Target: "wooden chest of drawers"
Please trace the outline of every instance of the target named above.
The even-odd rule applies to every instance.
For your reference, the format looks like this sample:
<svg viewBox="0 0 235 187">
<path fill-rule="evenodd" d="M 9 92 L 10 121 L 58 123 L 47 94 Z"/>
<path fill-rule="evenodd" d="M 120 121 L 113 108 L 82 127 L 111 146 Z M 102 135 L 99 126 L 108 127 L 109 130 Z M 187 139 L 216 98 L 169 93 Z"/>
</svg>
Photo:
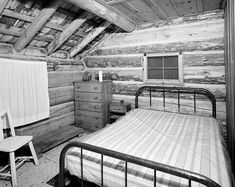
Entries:
<svg viewBox="0 0 235 187">
<path fill-rule="evenodd" d="M 75 96 L 74 94 L 75 102 L 75 114 L 76 126 L 81 127 L 85 129 L 90 131 L 94 131 L 103 128 L 108 122 L 109 124 L 109 105 L 112 99 L 112 81 L 106 81 L 102 82 L 94 81 L 89 81 L 85 82 L 79 81 L 74 83 Z"/>
</svg>

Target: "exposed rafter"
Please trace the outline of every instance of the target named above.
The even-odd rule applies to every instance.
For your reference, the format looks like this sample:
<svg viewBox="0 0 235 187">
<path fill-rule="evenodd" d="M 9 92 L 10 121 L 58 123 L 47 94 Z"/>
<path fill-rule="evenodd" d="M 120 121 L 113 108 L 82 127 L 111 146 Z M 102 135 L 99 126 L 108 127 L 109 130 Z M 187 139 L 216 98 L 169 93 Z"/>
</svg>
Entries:
<svg viewBox="0 0 235 187">
<path fill-rule="evenodd" d="M 85 12 L 80 18 L 76 19 L 61 33 L 48 45 L 47 50 L 47 51 L 49 55 L 59 48 L 77 29 L 87 20 L 90 14 L 87 12 Z"/>
<path fill-rule="evenodd" d="M 108 2 L 107 3 L 107 4 L 112 5 L 119 4 L 120 3 L 124 3 L 129 2 L 134 0 L 113 0 Z"/>
<path fill-rule="evenodd" d="M 1 14 L 7 4 L 9 0 L 1 0 L 0 3 L 0 14 Z"/>
<path fill-rule="evenodd" d="M 111 24 L 108 22 L 107 21 L 104 25 L 96 28 L 92 31 L 83 39 L 81 43 L 80 43 L 76 46 L 71 49 L 70 52 L 70 56 L 73 57 L 79 52 L 89 43 L 103 31 Z"/>
<path fill-rule="evenodd" d="M 38 16 L 34 19 L 28 28 L 26 28 L 26 29 L 17 41 L 16 40 L 15 47 L 14 45 L 16 51 L 21 51 L 33 38 L 46 24 L 48 20 L 58 8 L 60 4 L 61 0 L 51 0 L 41 11 Z"/>
<path fill-rule="evenodd" d="M 81 8 L 91 12 L 101 17 L 118 26 L 124 30 L 130 32 L 134 30 L 135 29 L 135 25 L 134 21 L 127 17 L 117 10 L 113 8 L 104 2 L 99 0 L 69 0 L 67 1 Z"/>
</svg>

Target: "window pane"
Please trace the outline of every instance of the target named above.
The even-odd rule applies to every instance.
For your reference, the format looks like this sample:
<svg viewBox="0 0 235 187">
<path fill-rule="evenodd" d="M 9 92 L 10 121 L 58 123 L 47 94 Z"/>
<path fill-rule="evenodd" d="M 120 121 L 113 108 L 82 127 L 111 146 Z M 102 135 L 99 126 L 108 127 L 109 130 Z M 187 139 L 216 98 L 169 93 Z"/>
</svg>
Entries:
<svg viewBox="0 0 235 187">
<path fill-rule="evenodd" d="M 148 70 L 148 79 L 163 79 L 163 70 L 159 69 L 150 69 L 152 70 Z"/>
<path fill-rule="evenodd" d="M 147 59 L 148 65 L 147 63 L 148 67 L 162 67 L 162 57 L 148 57 Z"/>
<path fill-rule="evenodd" d="M 176 68 L 172 68 L 170 69 L 165 69 L 164 72 L 164 79 L 178 79 L 178 69 Z"/>
<path fill-rule="evenodd" d="M 164 59 L 164 67 L 178 67 L 178 56 L 165 56 Z"/>
</svg>

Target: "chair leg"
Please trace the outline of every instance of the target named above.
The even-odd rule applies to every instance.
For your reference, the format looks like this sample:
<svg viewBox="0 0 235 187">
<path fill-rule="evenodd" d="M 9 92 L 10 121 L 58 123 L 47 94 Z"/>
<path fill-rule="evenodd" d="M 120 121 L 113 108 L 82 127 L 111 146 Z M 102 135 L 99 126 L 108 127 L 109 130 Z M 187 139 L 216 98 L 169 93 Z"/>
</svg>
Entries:
<svg viewBox="0 0 235 187">
<path fill-rule="evenodd" d="M 35 165 L 38 166 L 39 164 L 39 163 L 34 147 L 32 141 L 31 141 L 27 144 L 29 144 L 30 150 L 32 155 L 34 159 Z"/>
<path fill-rule="evenodd" d="M 15 153 L 13 152 L 8 153 L 10 154 L 10 162 L 11 172 L 12 186 L 15 187 L 17 186 L 16 172 L 15 157 Z"/>
</svg>

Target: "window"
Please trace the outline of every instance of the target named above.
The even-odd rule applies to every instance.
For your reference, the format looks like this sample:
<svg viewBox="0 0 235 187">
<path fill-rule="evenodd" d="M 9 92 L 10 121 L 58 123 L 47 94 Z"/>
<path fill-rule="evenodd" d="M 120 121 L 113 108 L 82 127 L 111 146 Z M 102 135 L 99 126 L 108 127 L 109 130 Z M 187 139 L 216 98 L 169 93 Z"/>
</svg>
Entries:
<svg viewBox="0 0 235 187">
<path fill-rule="evenodd" d="M 182 55 L 176 54 L 149 54 L 144 56 L 144 81 L 147 82 L 152 82 L 156 83 L 158 82 L 163 84 L 164 83 L 182 83 Z"/>
</svg>

